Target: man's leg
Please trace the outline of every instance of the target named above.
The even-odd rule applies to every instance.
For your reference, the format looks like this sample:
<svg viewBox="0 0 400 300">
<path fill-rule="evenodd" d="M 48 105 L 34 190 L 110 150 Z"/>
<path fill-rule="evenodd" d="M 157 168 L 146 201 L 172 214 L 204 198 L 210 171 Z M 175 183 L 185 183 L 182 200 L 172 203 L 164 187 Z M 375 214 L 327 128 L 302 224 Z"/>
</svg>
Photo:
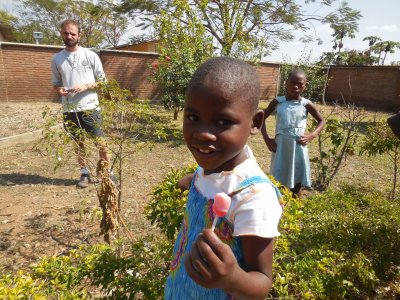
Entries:
<svg viewBox="0 0 400 300">
<path fill-rule="evenodd" d="M 90 180 L 90 176 L 86 161 L 86 153 L 84 139 L 82 138 L 78 141 L 77 142 L 76 151 L 78 162 L 78 163 L 80 167 L 81 176 L 79 182 L 77 183 L 77 187 L 84 188 L 88 187 Z"/>
<path fill-rule="evenodd" d="M 89 172 L 87 168 L 86 158 L 86 154 L 84 140 L 82 125 L 82 112 L 71 112 L 63 114 L 64 122 L 64 126 L 65 130 L 69 133 L 70 137 L 74 140 L 75 144 L 75 152 L 77 156 L 78 163 L 81 171 L 81 175 L 78 184 L 77 182 L 77 187 L 83 188 L 88 187 L 89 179 Z"/>
</svg>

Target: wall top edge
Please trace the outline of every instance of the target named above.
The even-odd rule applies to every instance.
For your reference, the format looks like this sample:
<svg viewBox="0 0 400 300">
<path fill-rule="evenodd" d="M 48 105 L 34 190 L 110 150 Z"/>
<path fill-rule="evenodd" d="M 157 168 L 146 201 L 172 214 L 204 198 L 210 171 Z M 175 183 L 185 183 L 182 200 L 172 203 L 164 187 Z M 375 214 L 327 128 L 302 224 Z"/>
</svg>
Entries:
<svg viewBox="0 0 400 300">
<path fill-rule="evenodd" d="M 30 48 L 40 48 L 45 49 L 43 48 L 52 49 L 60 49 L 60 50 L 64 49 L 64 46 L 49 45 L 37 44 L 24 43 L 6 42 L 0 42 L 0 48 L 4 48 L 4 46 L 14 46 Z M 95 52 L 119 53 L 123 54 L 126 53 L 133 53 L 143 55 L 148 55 L 150 56 L 159 55 L 159 53 L 153 52 L 129 51 L 125 50 L 107 49 L 97 48 L 88 48 Z"/>
</svg>

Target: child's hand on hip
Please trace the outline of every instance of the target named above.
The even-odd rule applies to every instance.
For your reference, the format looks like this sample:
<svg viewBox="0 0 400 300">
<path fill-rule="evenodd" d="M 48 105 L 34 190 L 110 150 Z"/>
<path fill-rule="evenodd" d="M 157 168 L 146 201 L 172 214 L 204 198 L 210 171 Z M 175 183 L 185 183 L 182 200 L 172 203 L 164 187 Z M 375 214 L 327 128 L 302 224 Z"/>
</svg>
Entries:
<svg viewBox="0 0 400 300">
<path fill-rule="evenodd" d="M 195 282 L 204 287 L 209 288 L 217 288 L 226 289 L 231 283 L 239 267 L 235 257 L 230 247 L 222 242 L 212 230 L 206 228 L 198 237 L 194 243 L 191 250 L 185 258 L 185 267 L 188 274 Z"/>
<path fill-rule="evenodd" d="M 299 138 L 297 142 L 302 145 L 306 145 L 311 142 L 314 138 L 315 137 L 311 134 L 305 134 L 303 135 Z"/>
</svg>

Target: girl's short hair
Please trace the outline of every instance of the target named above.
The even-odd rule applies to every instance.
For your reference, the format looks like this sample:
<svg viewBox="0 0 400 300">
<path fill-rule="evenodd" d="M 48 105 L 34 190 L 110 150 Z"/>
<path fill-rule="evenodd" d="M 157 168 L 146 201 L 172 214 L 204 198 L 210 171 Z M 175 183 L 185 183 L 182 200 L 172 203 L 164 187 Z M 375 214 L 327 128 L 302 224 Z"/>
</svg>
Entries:
<svg viewBox="0 0 400 300">
<path fill-rule="evenodd" d="M 198 67 L 198 68 L 194 73 L 188 85 L 187 93 L 194 89 L 204 86 L 206 80 L 214 85 L 219 87 L 226 95 L 235 99 L 248 102 L 250 108 L 254 111 L 258 108 L 260 93 L 260 85 L 258 76 L 254 67 L 239 59 L 228 57 L 216 57 L 208 60 Z"/>
</svg>

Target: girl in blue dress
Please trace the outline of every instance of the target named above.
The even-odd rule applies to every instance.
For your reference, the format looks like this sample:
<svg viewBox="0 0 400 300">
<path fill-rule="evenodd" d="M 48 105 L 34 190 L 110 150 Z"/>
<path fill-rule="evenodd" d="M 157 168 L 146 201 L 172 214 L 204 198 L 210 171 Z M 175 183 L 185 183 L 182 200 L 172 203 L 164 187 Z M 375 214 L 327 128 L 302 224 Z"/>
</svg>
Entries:
<svg viewBox="0 0 400 300">
<path fill-rule="evenodd" d="M 320 133 L 324 126 L 325 122 L 322 116 L 313 103 L 309 100 L 302 97 L 301 95 L 307 87 L 307 81 L 305 72 L 300 69 L 294 69 L 290 73 L 286 82 L 286 96 L 281 96 L 272 100 L 264 112 L 264 116 L 265 120 L 275 111 L 276 111 L 276 121 L 275 138 L 270 138 L 266 129 L 265 122 L 261 130 L 265 142 L 268 148 L 272 153 L 270 172 L 278 181 L 288 188 L 299 197 L 301 196 L 301 190 L 302 186 L 311 187 L 311 178 L 310 165 L 307 145 Z M 309 112 L 316 120 L 318 124 L 313 132 L 306 133 L 307 117 Z"/>
<path fill-rule="evenodd" d="M 186 144 L 199 166 L 194 175 L 185 177 L 183 186 L 190 185 L 186 209 L 181 228 L 176 241 L 168 279 L 165 288 L 165 299 L 171 300 L 254 299 L 265 299 L 272 287 L 272 272 L 273 238 L 279 235 L 278 224 L 282 211 L 278 198 L 280 194 L 258 165 L 247 142 L 248 138 L 258 132 L 263 122 L 263 111 L 258 109 L 258 102 L 260 95 L 258 77 L 254 68 L 241 60 L 225 57 L 218 57 L 207 61 L 196 70 L 187 89 L 184 110 L 183 133 Z M 231 204 L 225 217 L 220 217 L 214 232 L 210 230 L 214 217 L 212 206 L 215 193 L 227 193 L 231 198 Z"/>
</svg>

